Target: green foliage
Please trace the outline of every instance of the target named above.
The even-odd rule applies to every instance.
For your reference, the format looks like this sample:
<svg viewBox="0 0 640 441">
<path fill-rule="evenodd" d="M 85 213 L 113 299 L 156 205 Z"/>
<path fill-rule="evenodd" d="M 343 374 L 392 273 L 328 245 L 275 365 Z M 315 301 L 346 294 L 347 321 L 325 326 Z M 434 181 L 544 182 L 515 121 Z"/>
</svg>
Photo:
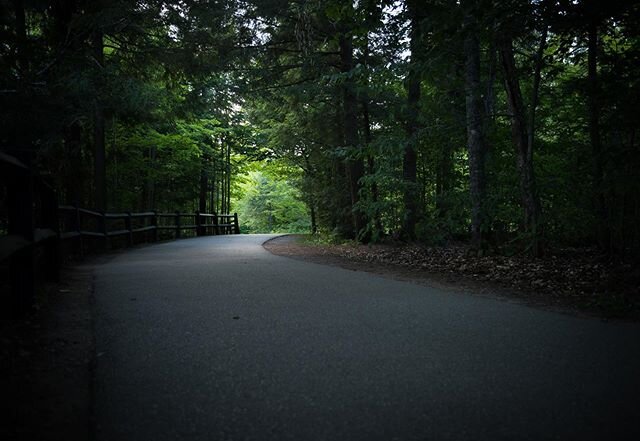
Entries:
<svg viewBox="0 0 640 441">
<path fill-rule="evenodd" d="M 142 126 L 134 129 L 113 127 L 114 137 L 108 153 L 113 166 L 108 169 L 113 198 L 113 206 L 123 209 L 129 207 L 139 207 L 144 209 L 154 204 L 160 211 L 171 211 L 189 207 L 197 190 L 197 183 L 191 177 L 199 175 L 201 150 L 199 145 L 185 133 L 161 133 L 154 129 Z M 149 182 L 153 182 L 155 195 L 146 194 Z M 151 197 L 158 201 L 158 205 L 148 202 Z"/>
<path fill-rule="evenodd" d="M 301 200 L 300 192 L 284 177 L 271 167 L 267 168 L 261 167 L 261 170 L 252 171 L 248 173 L 241 184 L 242 194 L 236 204 L 238 213 L 242 221 L 243 232 L 250 233 L 308 233 L 310 229 L 310 223 L 308 209 Z"/>
</svg>

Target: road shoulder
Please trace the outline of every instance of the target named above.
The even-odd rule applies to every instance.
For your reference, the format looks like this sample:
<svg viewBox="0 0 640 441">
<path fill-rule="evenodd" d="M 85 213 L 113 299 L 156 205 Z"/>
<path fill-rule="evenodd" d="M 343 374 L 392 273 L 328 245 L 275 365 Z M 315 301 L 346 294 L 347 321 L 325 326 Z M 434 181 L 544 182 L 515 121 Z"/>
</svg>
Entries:
<svg viewBox="0 0 640 441">
<path fill-rule="evenodd" d="M 476 273 L 471 267 L 477 259 L 469 259 L 469 262 L 463 261 L 462 265 L 469 266 L 469 270 L 459 271 L 456 267 L 446 263 L 434 265 L 427 264 L 418 246 L 390 246 L 380 245 L 372 246 L 352 244 L 346 245 L 317 244 L 311 243 L 303 235 L 283 235 L 264 242 L 263 247 L 273 254 L 290 258 L 339 267 L 354 271 L 364 271 L 392 279 L 409 282 L 436 288 L 453 293 L 464 293 L 492 298 L 530 306 L 545 310 L 577 316 L 592 317 L 608 320 L 640 321 L 640 304 L 620 310 L 619 304 L 602 304 L 601 298 L 585 293 L 579 295 L 574 292 L 566 293 L 557 288 L 553 279 L 548 285 L 532 286 L 524 281 L 512 278 L 502 281 L 490 280 L 482 274 L 482 269 Z"/>
<path fill-rule="evenodd" d="M 41 287 L 35 311 L 23 320 L 2 320 L 2 336 L 1 347 L 3 363 L 1 368 L 2 390 L 8 392 L 3 398 L 3 415 L 9 419 L 7 424 L 2 424 L 2 439 L 34 439 L 86 440 L 91 438 L 92 371 L 94 348 L 92 309 L 92 271 L 90 266 L 83 265 L 64 268 L 61 277 L 62 282 Z"/>
</svg>

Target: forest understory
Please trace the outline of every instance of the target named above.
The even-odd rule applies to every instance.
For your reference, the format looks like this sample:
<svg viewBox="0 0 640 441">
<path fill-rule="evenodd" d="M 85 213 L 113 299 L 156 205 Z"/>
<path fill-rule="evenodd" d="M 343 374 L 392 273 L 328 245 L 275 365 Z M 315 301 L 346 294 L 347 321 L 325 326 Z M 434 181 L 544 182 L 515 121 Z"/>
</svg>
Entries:
<svg viewBox="0 0 640 441">
<path fill-rule="evenodd" d="M 325 264 L 334 265 L 352 270 L 369 272 L 392 278 L 430 286 L 519 302 L 533 306 L 567 313 L 600 317 L 604 319 L 618 319 L 640 321 L 640 267 L 632 262 L 604 255 L 593 248 L 566 248 L 550 250 L 544 258 L 533 258 L 524 254 L 511 256 L 491 255 L 480 257 L 470 252 L 468 245 L 454 244 L 444 247 L 431 247 L 398 242 L 370 245 L 365 245 L 352 242 L 332 243 L 316 239 L 308 235 L 288 235 L 278 237 L 265 243 L 264 247 L 273 254 Z"/>
</svg>

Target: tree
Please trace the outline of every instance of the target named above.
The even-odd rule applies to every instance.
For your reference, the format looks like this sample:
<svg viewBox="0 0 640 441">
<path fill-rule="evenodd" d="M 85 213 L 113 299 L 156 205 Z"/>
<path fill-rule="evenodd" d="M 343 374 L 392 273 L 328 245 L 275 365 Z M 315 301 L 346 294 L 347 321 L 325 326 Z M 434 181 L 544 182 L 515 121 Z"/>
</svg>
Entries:
<svg viewBox="0 0 640 441">
<path fill-rule="evenodd" d="M 518 22 L 512 22 L 502 29 L 498 44 L 504 75 L 504 84 L 511 121 L 511 128 L 513 143 L 516 150 L 516 161 L 520 182 L 521 201 L 524 213 L 523 225 L 525 233 L 530 235 L 531 251 L 534 256 L 540 256 L 542 252 L 542 236 L 541 207 L 536 185 L 536 180 L 533 163 L 535 110 L 537 106 L 541 68 L 543 61 L 542 57 L 546 43 L 547 33 L 546 28 L 542 31 L 542 35 L 536 58 L 533 83 L 527 118 L 527 111 L 522 95 L 519 76 L 516 64 L 513 46 L 513 30 Z"/>
<path fill-rule="evenodd" d="M 418 1 L 408 0 L 406 4 L 408 16 L 410 23 L 410 36 L 411 62 L 407 75 L 406 84 L 407 92 L 406 141 L 403 156 L 404 205 L 405 209 L 403 227 L 403 234 L 409 240 L 416 240 L 415 228 L 419 216 L 418 195 L 416 179 L 417 173 L 417 143 L 418 121 L 421 83 L 420 62 L 421 47 L 423 43 L 421 30 L 422 22 L 421 7 Z"/>
<path fill-rule="evenodd" d="M 471 204 L 471 220 L 472 244 L 478 250 L 484 249 L 485 209 L 484 211 L 486 182 L 485 173 L 485 164 L 486 150 L 482 109 L 482 91 L 480 69 L 480 44 L 478 34 L 479 32 L 477 2 L 467 1 L 463 3 L 464 13 L 464 34 L 466 110 L 467 138 L 467 145 L 469 153 L 469 173 Z"/>
</svg>

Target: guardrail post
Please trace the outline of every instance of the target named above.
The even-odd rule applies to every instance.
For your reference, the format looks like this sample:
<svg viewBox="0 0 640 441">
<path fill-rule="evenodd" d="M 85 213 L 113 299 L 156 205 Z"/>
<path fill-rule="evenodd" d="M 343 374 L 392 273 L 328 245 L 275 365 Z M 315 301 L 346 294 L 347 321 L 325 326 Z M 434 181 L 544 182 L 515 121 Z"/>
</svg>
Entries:
<svg viewBox="0 0 640 441">
<path fill-rule="evenodd" d="M 234 213 L 234 230 L 235 234 L 240 234 L 240 231 L 238 219 L 238 214 L 236 213 Z"/>
<path fill-rule="evenodd" d="M 131 212 L 126 212 L 127 216 L 125 218 L 125 228 L 128 232 L 127 237 L 127 242 L 128 246 L 133 246 L 133 241 L 132 220 L 132 216 Z"/>
<path fill-rule="evenodd" d="M 181 227 L 180 212 L 176 211 L 175 217 L 176 217 L 175 225 L 176 227 L 175 235 L 176 239 L 181 237 Z"/>
<path fill-rule="evenodd" d="M 153 210 L 153 214 L 151 217 L 151 225 L 155 227 L 152 231 L 152 241 L 157 243 L 158 239 L 158 218 L 157 211 Z"/>
</svg>

